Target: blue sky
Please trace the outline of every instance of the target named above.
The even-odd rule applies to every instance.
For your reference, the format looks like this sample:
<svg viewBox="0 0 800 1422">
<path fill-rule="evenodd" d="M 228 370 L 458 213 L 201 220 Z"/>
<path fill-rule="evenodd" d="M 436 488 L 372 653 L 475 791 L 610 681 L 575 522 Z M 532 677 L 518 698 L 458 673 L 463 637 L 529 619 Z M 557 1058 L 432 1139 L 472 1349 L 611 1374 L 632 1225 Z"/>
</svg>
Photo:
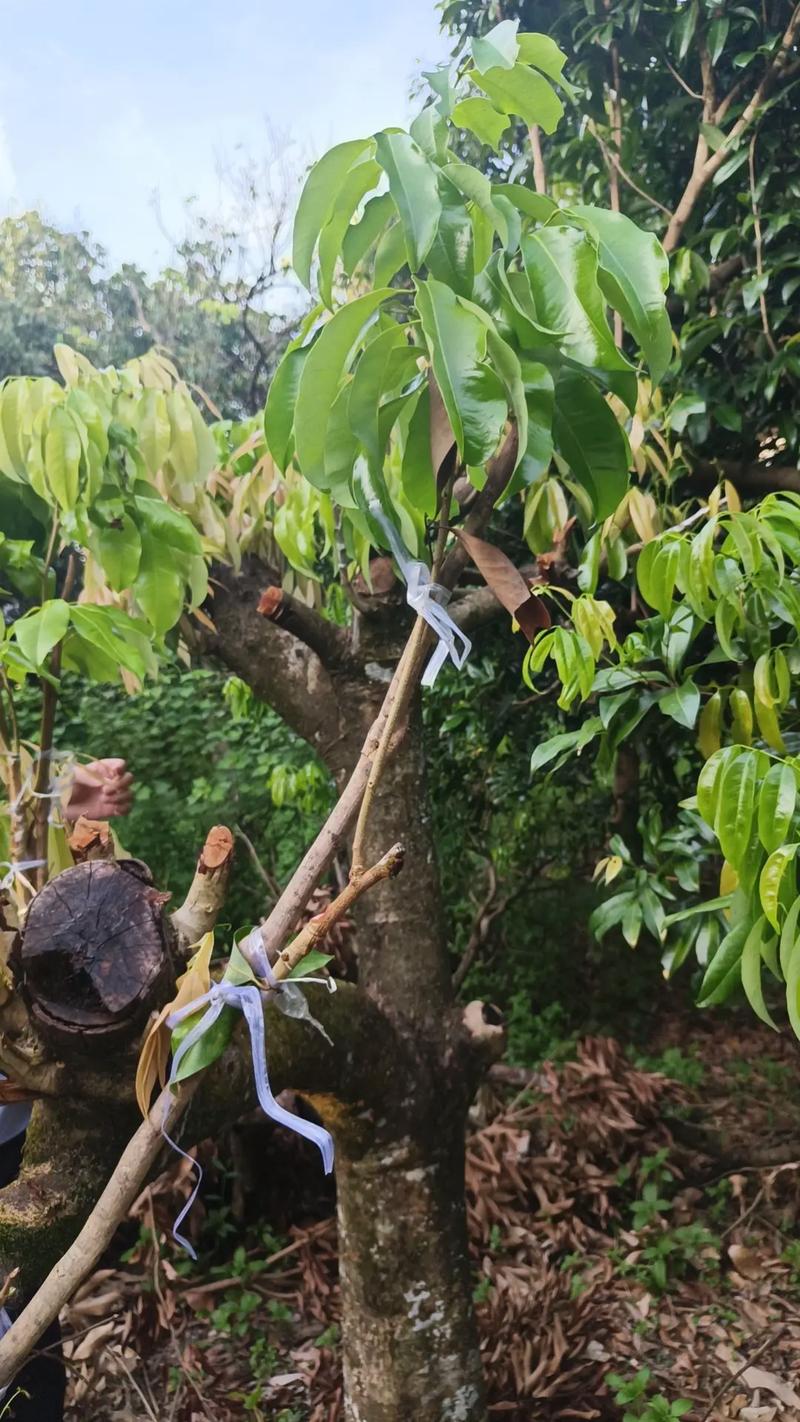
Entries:
<svg viewBox="0 0 800 1422">
<path fill-rule="evenodd" d="M 408 86 L 419 70 L 447 57 L 433 0 L 339 0 L 137 0 L 76 0 L 0 0 L 0 215 L 36 206 L 51 220 L 74 229 L 86 226 L 116 261 L 130 259 L 152 269 L 169 253 L 169 234 L 179 237 L 184 229 L 183 199 L 194 196 L 201 211 L 213 213 L 221 200 L 219 168 L 242 144 L 254 157 L 268 151 L 268 128 L 293 141 L 298 165 L 335 142 L 409 120 Z M 163 218 L 161 225 L 152 204 L 155 192 Z"/>
</svg>

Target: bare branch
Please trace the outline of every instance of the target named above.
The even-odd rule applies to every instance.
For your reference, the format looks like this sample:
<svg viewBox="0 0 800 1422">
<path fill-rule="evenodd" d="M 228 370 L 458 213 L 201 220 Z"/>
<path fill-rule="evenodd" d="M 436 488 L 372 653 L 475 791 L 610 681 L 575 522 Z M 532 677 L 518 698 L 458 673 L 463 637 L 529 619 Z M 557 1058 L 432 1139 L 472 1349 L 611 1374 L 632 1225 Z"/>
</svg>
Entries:
<svg viewBox="0 0 800 1422">
<path fill-rule="evenodd" d="M 351 653 L 350 640 L 346 630 L 326 619 L 278 586 L 270 586 L 265 589 L 260 598 L 257 609 L 260 615 L 293 635 L 313 651 L 328 670 L 337 669 L 355 660 Z"/>
<path fill-rule="evenodd" d="M 541 139 L 541 130 L 539 124 L 529 126 L 528 130 L 532 151 L 534 184 L 536 192 L 545 195 L 547 191 L 546 174 Z"/>
<path fill-rule="evenodd" d="M 234 841 L 230 830 L 224 826 L 214 826 L 208 833 L 205 844 L 198 860 L 194 877 L 183 904 L 170 916 L 178 938 L 179 949 L 183 954 L 214 927 L 224 902 L 234 851 Z"/>
</svg>

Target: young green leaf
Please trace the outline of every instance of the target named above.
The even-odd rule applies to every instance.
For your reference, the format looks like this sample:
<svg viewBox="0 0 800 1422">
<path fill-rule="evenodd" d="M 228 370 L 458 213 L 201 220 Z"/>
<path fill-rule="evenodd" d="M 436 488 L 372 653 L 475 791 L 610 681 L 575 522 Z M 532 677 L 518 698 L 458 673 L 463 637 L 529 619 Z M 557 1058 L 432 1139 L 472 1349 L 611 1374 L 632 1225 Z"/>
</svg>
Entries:
<svg viewBox="0 0 800 1422">
<path fill-rule="evenodd" d="M 70 613 L 69 605 L 61 599 L 55 599 L 43 604 L 41 608 L 19 619 L 14 623 L 13 632 L 20 649 L 31 664 L 38 668 L 44 666 L 46 659 L 57 643 L 63 639 L 69 625 Z"/>
<path fill-rule="evenodd" d="M 764 912 L 769 922 L 776 931 L 780 930 L 779 914 L 781 906 L 781 893 L 787 888 L 786 874 L 794 864 L 797 851 L 800 847 L 799 843 L 783 844 L 771 853 L 761 872 L 759 883 L 759 895 Z"/>
<path fill-rule="evenodd" d="M 591 499 L 595 518 L 600 521 L 612 514 L 624 496 L 628 485 L 629 447 L 624 431 L 604 398 L 590 379 L 577 372 L 565 371 L 560 374 L 555 387 L 555 409 L 553 423 L 553 436 L 558 450 Z"/>
<path fill-rule="evenodd" d="M 476 69 L 482 73 L 494 67 L 509 69 L 513 68 L 517 58 L 519 46 L 517 38 L 518 20 L 504 20 L 496 25 L 482 37 L 473 37 L 470 42 L 471 53 Z"/>
<path fill-rule="evenodd" d="M 310 290 L 312 261 L 319 233 L 328 219 L 345 177 L 357 159 L 371 148 L 373 140 L 353 140 L 334 146 L 312 167 L 301 194 L 294 225 L 292 263 L 297 276 L 306 288 Z"/>
<path fill-rule="evenodd" d="M 510 120 L 507 114 L 500 113 L 488 99 L 477 97 L 471 97 L 463 100 L 456 105 L 453 111 L 453 121 L 460 127 L 469 129 L 483 143 L 498 152 L 501 137 L 509 125 Z"/>
<path fill-rule="evenodd" d="M 763 993 L 761 966 L 764 941 L 767 930 L 766 918 L 760 917 L 751 929 L 745 941 L 742 952 L 741 969 L 742 985 L 746 996 L 753 1010 L 760 1019 L 775 1030 L 778 1029 L 766 1006 Z"/>
<path fill-rule="evenodd" d="M 726 1001 L 741 979 L 740 967 L 743 948 L 750 929 L 750 921 L 744 920 L 733 927 L 721 942 L 705 973 L 698 996 L 698 1006 L 703 1007 L 715 1005 Z"/>
<path fill-rule="evenodd" d="M 611 305 L 618 311 L 642 350 L 654 384 L 659 383 L 672 357 L 672 330 L 666 307 L 666 291 L 669 280 L 669 263 L 661 243 L 654 233 L 644 232 L 623 214 L 589 206 L 578 206 L 573 210 L 585 222 L 598 243 L 598 283 Z"/>
<path fill-rule="evenodd" d="M 746 751 L 727 764 L 723 772 L 714 827 L 724 856 L 738 872 L 744 854 L 748 848 L 755 807 L 755 798 L 757 782 L 757 758 L 755 753 Z"/>
<path fill-rule="evenodd" d="M 759 798 L 758 820 L 759 836 L 765 849 L 770 853 L 778 848 L 786 839 L 794 814 L 797 796 L 797 779 L 792 768 L 785 763 L 773 765 L 762 782 Z"/>
<path fill-rule="evenodd" d="M 527 126 L 539 124 L 547 134 L 553 133 L 563 115 L 563 103 L 550 84 L 542 75 L 522 64 L 516 63 L 509 69 L 500 66 L 488 69 L 485 73 L 473 73 L 472 78 L 502 112 L 518 115 Z"/>
</svg>

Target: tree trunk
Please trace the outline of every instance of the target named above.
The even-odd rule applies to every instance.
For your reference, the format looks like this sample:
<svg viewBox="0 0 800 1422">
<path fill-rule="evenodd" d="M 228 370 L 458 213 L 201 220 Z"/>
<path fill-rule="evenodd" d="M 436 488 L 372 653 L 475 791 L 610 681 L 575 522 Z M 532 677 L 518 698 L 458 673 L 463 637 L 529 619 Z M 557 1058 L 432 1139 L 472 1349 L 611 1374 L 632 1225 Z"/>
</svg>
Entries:
<svg viewBox="0 0 800 1422">
<path fill-rule="evenodd" d="M 402 880 L 381 885 L 359 902 L 355 912 L 360 986 L 392 1022 L 402 1047 L 391 1098 L 384 1102 L 374 1129 L 337 1140 L 337 1201 L 343 1318 L 346 1414 L 349 1422 L 471 1422 L 486 1417 L 485 1390 L 473 1310 L 464 1203 L 465 1123 L 475 1065 L 465 1059 L 462 1022 L 453 1002 L 438 862 L 428 809 L 420 705 L 415 705 L 400 746 L 388 761 L 373 804 L 365 850 L 371 864 L 398 838 L 407 850 Z M 371 721 L 381 696 L 372 683 L 349 703 L 359 708 L 358 740 Z"/>
<path fill-rule="evenodd" d="M 342 1293 L 346 1415 L 350 1422 L 476 1422 L 486 1416 L 483 1377 L 471 1304 L 471 1287 L 464 1212 L 464 1131 L 460 1112 L 455 1120 L 443 1100 L 439 1119 L 429 1120 L 426 1128 L 369 1149 L 359 1158 L 340 1152 L 337 1173 L 340 1281 Z"/>
</svg>

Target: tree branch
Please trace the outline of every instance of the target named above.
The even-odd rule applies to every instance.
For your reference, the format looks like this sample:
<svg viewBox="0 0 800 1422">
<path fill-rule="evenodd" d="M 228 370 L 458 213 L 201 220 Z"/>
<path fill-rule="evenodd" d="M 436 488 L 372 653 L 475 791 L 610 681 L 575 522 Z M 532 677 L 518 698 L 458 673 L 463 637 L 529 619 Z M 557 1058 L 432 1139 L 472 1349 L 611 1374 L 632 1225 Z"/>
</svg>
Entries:
<svg viewBox="0 0 800 1422">
<path fill-rule="evenodd" d="M 234 841 L 230 830 L 224 826 L 214 826 L 209 832 L 197 863 L 195 874 L 183 904 L 170 917 L 177 934 L 179 951 L 185 956 L 189 948 L 198 942 L 203 935 L 214 927 L 224 902 L 234 853 Z"/>
<path fill-rule="evenodd" d="M 349 636 L 345 629 L 326 619 L 278 586 L 270 586 L 263 591 L 256 610 L 260 615 L 297 638 L 316 654 L 327 671 L 357 664 L 351 649 Z"/>
<path fill-rule="evenodd" d="M 663 240 L 664 249 L 668 253 L 674 252 L 701 193 L 722 165 L 731 155 L 739 139 L 753 122 L 760 108 L 788 66 L 790 54 L 800 32 L 800 4 L 796 4 L 779 47 L 742 113 L 727 135 L 727 142 L 710 155 L 703 133 L 698 133 L 692 174 L 672 215 Z M 724 100 L 715 113 L 718 121 Z"/>
<path fill-rule="evenodd" d="M 536 192 L 545 195 L 547 191 L 546 174 L 541 139 L 541 130 L 538 124 L 529 126 L 528 131 L 532 152 L 534 185 Z"/>
</svg>

